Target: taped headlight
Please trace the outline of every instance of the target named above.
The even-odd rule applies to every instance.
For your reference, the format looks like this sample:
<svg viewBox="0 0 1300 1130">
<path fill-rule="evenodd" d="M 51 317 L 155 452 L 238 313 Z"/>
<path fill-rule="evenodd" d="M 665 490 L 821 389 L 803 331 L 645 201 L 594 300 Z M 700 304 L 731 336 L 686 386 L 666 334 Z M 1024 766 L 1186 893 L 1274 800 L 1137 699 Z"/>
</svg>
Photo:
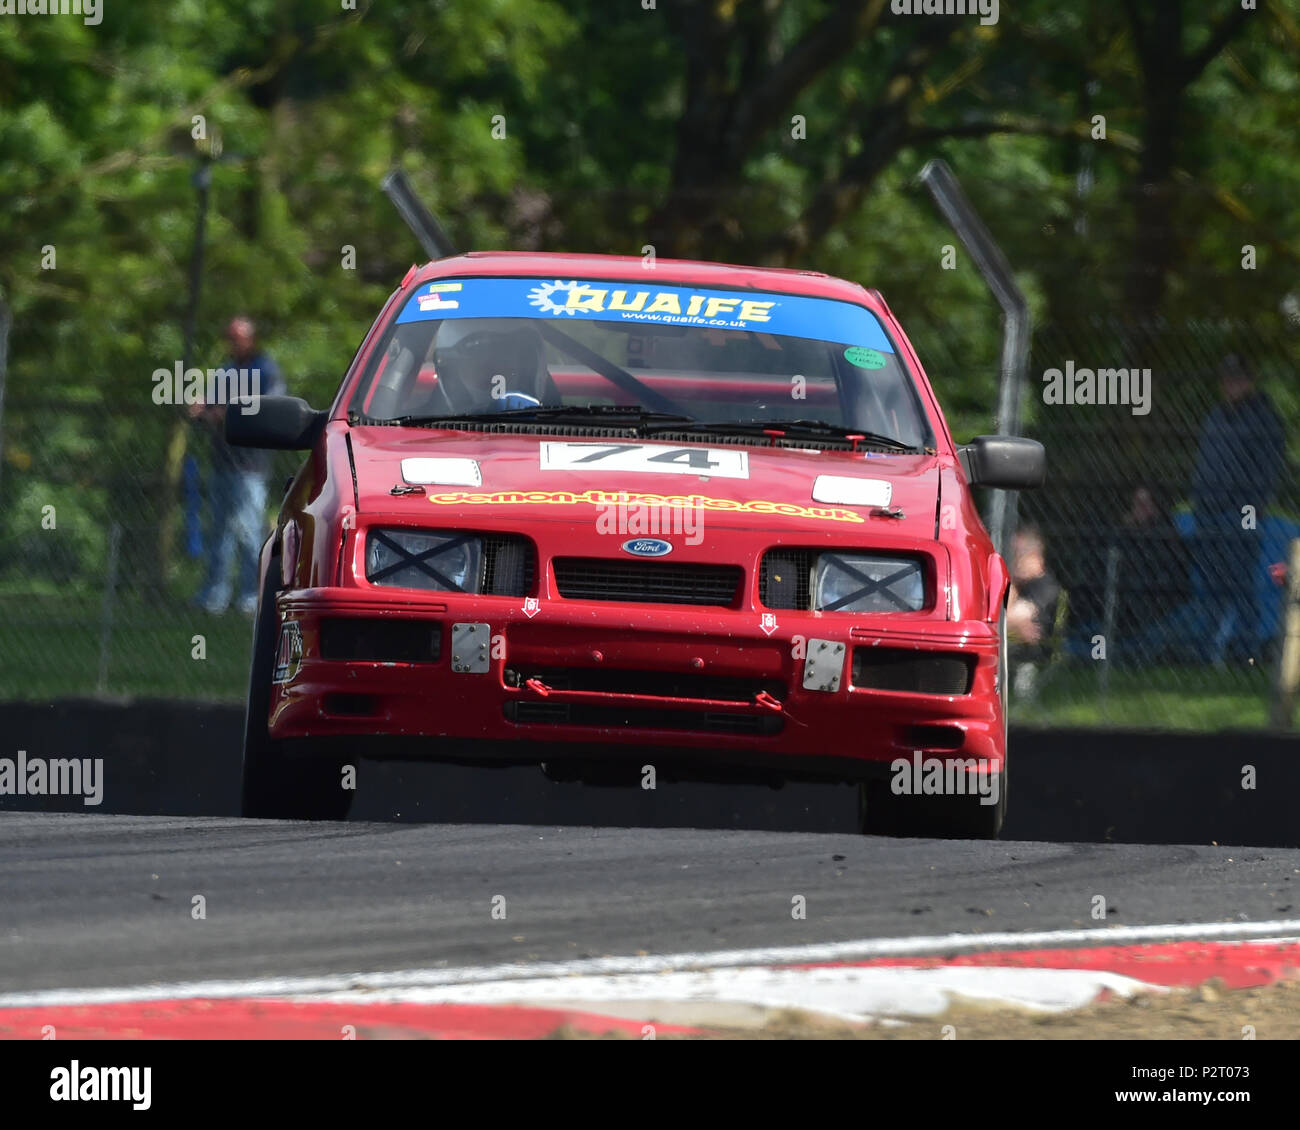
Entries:
<svg viewBox="0 0 1300 1130">
<path fill-rule="evenodd" d="M 440 591 L 479 592 L 482 578 L 482 541 L 480 537 L 452 532 L 430 532 L 399 529 L 371 529 L 368 535 L 366 553 L 366 578 L 373 584 Z"/>
<path fill-rule="evenodd" d="M 925 605 L 925 575 L 921 561 L 908 558 L 825 552 L 818 556 L 814 578 L 814 610 L 831 612 L 901 612 L 922 610 Z"/>
</svg>

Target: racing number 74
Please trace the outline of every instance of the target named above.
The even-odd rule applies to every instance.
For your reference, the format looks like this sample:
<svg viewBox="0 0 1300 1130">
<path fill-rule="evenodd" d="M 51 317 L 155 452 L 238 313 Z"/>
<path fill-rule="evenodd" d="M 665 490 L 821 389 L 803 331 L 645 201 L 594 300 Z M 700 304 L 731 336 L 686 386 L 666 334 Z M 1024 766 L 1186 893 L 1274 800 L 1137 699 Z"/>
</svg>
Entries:
<svg viewBox="0 0 1300 1130">
<path fill-rule="evenodd" d="M 703 448 L 683 448 L 665 451 L 645 458 L 645 462 L 683 464 L 697 470 L 708 470 L 720 464 L 710 459 L 710 452 Z M 640 450 L 640 444 L 613 444 L 599 447 L 588 454 L 572 462 L 576 464 L 596 462 L 623 452 Z"/>
</svg>

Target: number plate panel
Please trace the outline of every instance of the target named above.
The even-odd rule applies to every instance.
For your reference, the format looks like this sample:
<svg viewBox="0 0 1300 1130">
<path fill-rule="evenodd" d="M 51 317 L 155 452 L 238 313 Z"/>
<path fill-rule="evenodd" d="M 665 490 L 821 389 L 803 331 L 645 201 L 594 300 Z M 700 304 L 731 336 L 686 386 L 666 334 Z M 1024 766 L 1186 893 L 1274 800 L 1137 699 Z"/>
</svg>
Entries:
<svg viewBox="0 0 1300 1130">
<path fill-rule="evenodd" d="M 586 470 L 672 474 L 692 474 L 716 478 L 749 479 L 748 454 L 744 449 L 645 443 L 605 442 L 542 442 L 540 464 L 542 471 L 582 471 Z"/>
</svg>

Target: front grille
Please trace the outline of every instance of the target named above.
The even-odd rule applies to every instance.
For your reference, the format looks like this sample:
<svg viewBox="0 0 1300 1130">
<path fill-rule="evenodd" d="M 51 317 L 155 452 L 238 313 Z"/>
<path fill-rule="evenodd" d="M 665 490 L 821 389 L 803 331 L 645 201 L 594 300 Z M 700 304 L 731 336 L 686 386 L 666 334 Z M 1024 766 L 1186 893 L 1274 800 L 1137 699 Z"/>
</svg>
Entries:
<svg viewBox="0 0 1300 1130">
<path fill-rule="evenodd" d="M 533 543 L 525 538 L 512 535 L 486 534 L 482 536 L 483 559 L 483 582 L 481 591 L 486 594 L 510 596 L 524 596 L 532 593 L 536 574 L 536 556 Z"/>
<path fill-rule="evenodd" d="M 797 549 L 775 549 L 766 553 L 762 560 L 759 582 L 760 603 L 766 608 L 808 611 L 811 607 L 812 576 L 817 555 L 813 550 Z"/>
<path fill-rule="evenodd" d="M 939 653 L 883 647 L 855 647 L 853 655 L 851 680 L 853 686 L 871 689 L 942 695 L 963 695 L 970 693 L 977 661 L 974 655 L 955 653 Z"/>
<path fill-rule="evenodd" d="M 504 716 L 511 723 L 533 725 L 565 725 L 686 731 L 753 736 L 764 736 L 780 733 L 784 725 L 784 717 L 774 714 L 732 714 L 720 712 L 704 712 L 544 702 L 511 702 L 504 705 Z"/>
<path fill-rule="evenodd" d="M 752 703 L 759 694 L 764 692 L 781 701 L 785 696 L 785 686 L 779 681 L 659 671 L 601 668 L 543 668 L 505 671 L 507 685 L 519 686 L 536 677 L 553 690 L 635 695 L 647 697 L 674 698 Z"/>
<path fill-rule="evenodd" d="M 373 662 L 434 662 L 440 658 L 442 626 L 438 621 L 386 618 L 326 618 L 320 622 L 320 650 L 322 659 Z"/>
<path fill-rule="evenodd" d="M 659 603 L 730 607 L 735 604 L 743 576 L 741 567 L 696 564 L 573 558 L 556 558 L 554 564 L 556 582 L 561 596 L 567 599 L 637 603 Z"/>
</svg>

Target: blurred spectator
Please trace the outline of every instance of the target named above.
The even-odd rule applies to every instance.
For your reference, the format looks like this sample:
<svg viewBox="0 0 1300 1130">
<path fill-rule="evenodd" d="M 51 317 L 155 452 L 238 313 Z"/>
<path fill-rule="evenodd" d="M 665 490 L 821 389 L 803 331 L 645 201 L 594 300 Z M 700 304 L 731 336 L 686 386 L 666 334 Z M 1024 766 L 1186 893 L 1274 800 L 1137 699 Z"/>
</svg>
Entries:
<svg viewBox="0 0 1300 1130">
<path fill-rule="evenodd" d="M 1060 585 L 1046 567 L 1044 539 L 1036 526 L 1025 524 L 1018 529 L 1012 542 L 1011 584 L 1007 607 L 1008 655 L 1015 693 L 1022 698 L 1033 698 L 1039 669 L 1051 657 L 1056 616 L 1061 596 Z"/>
<path fill-rule="evenodd" d="M 1119 550 L 1114 631 L 1124 656 L 1132 662 L 1142 662 L 1155 658 L 1154 652 L 1161 650 L 1157 635 L 1148 633 L 1183 605 L 1190 595 L 1190 564 L 1184 541 L 1174 521 L 1171 501 L 1160 487 L 1145 481 L 1135 488 L 1129 500 L 1129 507 L 1110 543 Z"/>
<path fill-rule="evenodd" d="M 221 614 L 230 606 L 234 571 L 238 569 L 238 608 L 242 613 L 253 614 L 257 601 L 258 552 L 265 537 L 265 512 L 270 452 L 229 446 L 224 437 L 225 404 L 194 404 L 189 413 L 208 427 L 211 441 L 211 467 L 208 487 L 211 516 L 206 580 L 193 603 L 211 614 Z M 255 325 L 249 317 L 241 316 L 230 321 L 225 333 L 231 352 L 223 367 L 250 370 L 256 396 L 284 395 L 286 388 L 276 363 L 259 347 Z"/>
<path fill-rule="evenodd" d="M 1243 358 L 1229 354 L 1219 365 L 1223 401 L 1208 414 L 1202 426 L 1190 494 L 1196 521 L 1196 563 L 1202 575 L 1208 640 L 1207 657 L 1217 665 L 1224 663 L 1234 639 L 1239 639 L 1248 655 L 1259 647 L 1257 593 L 1261 566 L 1259 528 L 1285 467 L 1285 437 L 1282 423 L 1268 395 L 1256 389 L 1253 372 Z M 1253 520 L 1248 520 L 1244 508 L 1253 507 Z"/>
</svg>

